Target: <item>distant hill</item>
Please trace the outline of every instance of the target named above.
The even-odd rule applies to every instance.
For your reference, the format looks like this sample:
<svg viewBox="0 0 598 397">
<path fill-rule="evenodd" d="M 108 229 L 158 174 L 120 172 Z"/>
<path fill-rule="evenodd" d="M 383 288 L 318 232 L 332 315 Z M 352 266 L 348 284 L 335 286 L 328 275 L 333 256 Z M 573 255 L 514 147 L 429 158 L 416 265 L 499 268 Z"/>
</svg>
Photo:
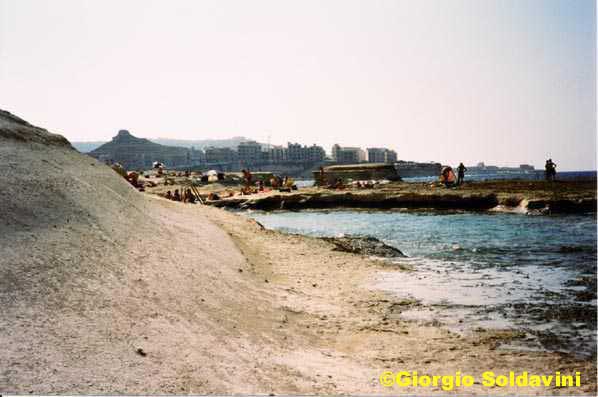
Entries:
<svg viewBox="0 0 598 397">
<path fill-rule="evenodd" d="M 164 145 L 177 146 L 185 147 L 189 148 L 193 147 L 197 149 L 203 149 L 207 147 L 232 148 L 236 149 L 240 142 L 246 142 L 252 140 L 244 137 L 232 137 L 234 138 L 220 139 L 189 140 L 170 139 L 168 138 L 161 138 L 153 139 L 150 141 Z"/>
<path fill-rule="evenodd" d="M 148 139 L 138 138 L 132 135 L 126 130 L 120 130 L 117 135 L 111 141 L 104 144 L 87 154 L 101 161 L 106 161 L 117 162 L 121 164 L 127 169 L 149 169 L 154 161 L 159 161 L 168 166 L 174 167 L 189 164 L 191 154 L 188 148 L 177 146 L 168 146 L 149 141 Z"/>
<path fill-rule="evenodd" d="M 234 138 L 222 139 L 185 140 L 162 138 L 150 139 L 151 142 L 163 145 L 189 148 L 193 147 L 197 149 L 203 149 L 210 146 L 224 148 L 236 148 L 242 142 L 250 141 L 251 139 L 243 137 L 232 137 Z M 107 142 L 104 141 L 92 141 L 88 142 L 71 142 L 72 146 L 80 152 L 85 153 L 91 152 Z"/>
</svg>

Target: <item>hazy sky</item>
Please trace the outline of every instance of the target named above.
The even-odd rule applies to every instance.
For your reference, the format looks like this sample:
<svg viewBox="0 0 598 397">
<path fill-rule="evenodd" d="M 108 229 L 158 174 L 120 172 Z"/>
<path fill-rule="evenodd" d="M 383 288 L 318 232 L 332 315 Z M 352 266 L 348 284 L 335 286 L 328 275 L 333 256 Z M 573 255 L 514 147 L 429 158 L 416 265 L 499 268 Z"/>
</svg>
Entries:
<svg viewBox="0 0 598 397">
<path fill-rule="evenodd" d="M 108 140 L 120 129 L 128 129 L 137 136 L 197 139 L 245 136 L 280 145 L 290 141 L 323 145 L 328 152 L 335 141 L 347 146 L 385 146 L 396 149 L 401 159 L 473 164 L 479 161 L 512 166 L 528 161 L 539 167 L 551 156 L 561 169 L 596 169 L 596 9 L 594 1 L 509 0 L 309 1 L 164 1 L 0 0 L 0 107 L 74 141 Z"/>
</svg>

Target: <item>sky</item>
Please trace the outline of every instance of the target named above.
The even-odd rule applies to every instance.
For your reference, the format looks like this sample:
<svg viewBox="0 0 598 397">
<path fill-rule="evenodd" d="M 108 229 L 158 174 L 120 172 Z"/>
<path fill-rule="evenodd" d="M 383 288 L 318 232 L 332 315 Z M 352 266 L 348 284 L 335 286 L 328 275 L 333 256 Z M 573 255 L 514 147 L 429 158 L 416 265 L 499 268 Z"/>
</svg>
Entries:
<svg viewBox="0 0 598 397">
<path fill-rule="evenodd" d="M 139 137 L 197 139 L 244 136 L 275 145 L 290 142 L 321 145 L 329 152 L 332 145 L 390 148 L 396 150 L 400 159 L 472 164 L 518 165 L 527 162 L 541 168 L 549 156 L 564 170 L 596 169 L 596 4 L 590 0 L 363 0 L 289 1 L 285 0 L 219 1 L 0 0 L 0 107 L 73 141 L 108 140 L 122 128 Z"/>
</svg>

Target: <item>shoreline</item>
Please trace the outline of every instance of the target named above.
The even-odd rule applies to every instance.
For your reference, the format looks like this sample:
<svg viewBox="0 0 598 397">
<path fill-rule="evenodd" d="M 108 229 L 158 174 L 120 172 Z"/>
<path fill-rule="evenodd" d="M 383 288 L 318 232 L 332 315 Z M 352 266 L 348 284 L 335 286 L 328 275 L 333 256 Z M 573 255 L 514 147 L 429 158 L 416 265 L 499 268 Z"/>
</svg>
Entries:
<svg viewBox="0 0 598 397">
<path fill-rule="evenodd" d="M 592 300 L 595 311 L 595 282 L 577 282 L 596 270 L 579 255 L 595 255 L 595 246 L 586 239 L 578 245 L 564 239 L 536 248 L 520 246 L 521 251 L 533 252 L 539 258 L 534 262 L 519 262 L 518 249 L 497 248 L 494 243 L 502 244 L 494 232 L 487 236 L 490 246 L 484 244 L 484 239 L 470 241 L 470 237 L 485 234 L 477 229 L 481 225 L 489 225 L 500 230 L 507 225 L 516 228 L 522 221 L 529 231 L 541 225 L 540 234 L 547 223 L 556 227 L 565 235 L 573 231 L 565 226 L 573 221 L 580 227 L 595 224 L 594 217 L 573 215 L 549 219 L 542 217 L 529 217 L 525 220 L 510 214 L 491 214 L 456 211 L 432 213 L 407 211 L 403 212 L 342 209 L 343 210 L 261 211 L 233 212 L 256 220 L 270 229 L 286 233 L 310 236 L 333 242 L 348 252 L 355 252 L 367 257 L 392 262 L 394 266 L 416 271 L 397 274 L 380 275 L 377 286 L 401 298 L 418 301 L 406 312 L 402 313 L 401 318 L 422 322 L 440 320 L 445 328 L 462 333 L 478 327 L 497 329 L 514 328 L 527 334 L 517 345 L 521 348 L 568 352 L 588 357 L 595 353 L 595 339 L 591 335 L 597 324 L 591 310 L 582 308 Z M 446 237 L 447 218 L 456 226 L 455 233 L 461 233 L 463 221 L 469 219 L 474 229 L 464 241 L 443 242 L 440 247 L 426 242 L 429 231 Z M 379 253 L 368 249 L 368 245 L 383 247 L 387 244 L 401 250 L 399 255 L 385 256 L 383 248 Z M 568 282 L 558 286 L 545 280 L 540 274 L 557 279 L 566 275 Z M 557 313 L 563 311 L 576 314 L 567 323 Z M 550 260 L 566 263 L 555 267 L 543 266 Z M 548 332 L 544 325 L 558 318 Z M 575 260 L 572 264 L 569 252 L 579 253 Z M 519 247 L 518 241 L 511 241 L 506 245 Z M 432 224 L 438 224 L 438 230 L 429 229 Z M 547 289 L 551 291 L 548 296 L 541 293 Z M 413 228 L 424 229 L 417 233 Z M 501 259 L 491 257 L 500 254 Z"/>
<path fill-rule="evenodd" d="M 550 214 L 585 213 L 595 213 L 597 204 L 595 182 L 561 182 L 550 184 L 539 182 L 517 183 L 513 181 L 471 183 L 455 189 L 447 189 L 432 185 L 420 183 L 393 183 L 374 189 L 333 190 L 314 188 L 304 188 L 288 193 L 270 192 L 244 196 L 237 196 L 216 200 L 206 201 L 206 204 L 216 207 L 238 209 L 251 209 L 269 211 L 280 210 L 329 209 L 349 208 L 354 209 L 371 209 L 454 210 L 504 212 L 545 215 Z"/>
<path fill-rule="evenodd" d="M 502 344 L 520 337 L 517 330 L 480 329 L 467 336 L 458 335 L 437 324 L 422 324 L 400 319 L 400 312 L 412 307 L 414 303 L 376 287 L 376 277 L 384 272 L 402 273 L 405 269 L 363 255 L 336 251 L 333 243 L 320 238 L 285 233 L 264 229 L 258 222 L 240 215 L 214 208 L 206 209 L 207 218 L 228 233 L 251 265 L 252 273 L 267 281 L 265 285 L 278 291 L 280 306 L 284 313 L 281 326 L 298 335 L 309 336 L 310 344 L 302 349 L 323 349 L 329 351 L 331 358 L 357 360 L 367 375 L 360 386 L 354 382 L 320 390 L 325 392 L 382 393 L 442 393 L 441 388 L 383 388 L 376 379 L 383 371 L 414 370 L 429 374 L 442 374 L 457 371 L 476 374 L 481 369 L 502 373 L 512 371 L 550 374 L 558 367 L 563 373 L 579 368 L 585 378 L 580 389 L 568 389 L 567 394 L 592 393 L 596 391 L 594 358 L 577 358 L 569 354 L 501 349 Z M 477 383 L 470 387 L 455 388 L 460 393 L 495 393 L 554 394 L 552 388 L 487 388 Z"/>
</svg>

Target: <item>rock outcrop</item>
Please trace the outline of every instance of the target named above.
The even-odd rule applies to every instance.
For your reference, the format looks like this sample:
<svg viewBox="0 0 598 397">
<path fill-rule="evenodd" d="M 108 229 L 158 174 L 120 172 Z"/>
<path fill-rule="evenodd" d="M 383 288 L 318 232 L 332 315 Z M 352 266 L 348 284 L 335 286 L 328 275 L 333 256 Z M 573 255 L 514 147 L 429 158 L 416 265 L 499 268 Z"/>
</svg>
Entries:
<svg viewBox="0 0 598 397">
<path fill-rule="evenodd" d="M 360 255 L 387 258 L 407 257 L 400 250 L 385 243 L 373 237 L 353 236 L 346 236 L 344 237 L 322 237 L 323 240 L 331 243 L 335 246 L 334 250 L 344 252 L 352 253 Z"/>
<path fill-rule="evenodd" d="M 32 125 L 9 112 L 0 109 L 0 138 L 9 139 L 24 143 L 39 143 L 47 145 L 61 146 L 71 148 L 71 146 L 67 139 L 60 135 L 51 133 L 44 129 Z"/>
<path fill-rule="evenodd" d="M 479 189 L 466 188 L 462 189 L 437 189 L 433 187 L 408 183 L 399 183 L 376 189 L 360 190 L 343 190 L 303 189 L 289 193 L 272 192 L 265 194 L 246 196 L 237 196 L 215 201 L 208 201 L 207 204 L 222 207 L 245 209 L 270 210 L 332 209 L 337 208 L 441 210 L 484 211 L 512 212 L 526 214 L 587 213 L 596 212 L 597 207 L 595 183 L 579 182 L 561 183 L 568 190 L 560 196 L 548 191 L 528 190 L 515 195 L 507 190 L 487 189 L 480 182 Z"/>
<path fill-rule="evenodd" d="M 413 209 L 439 209 L 462 210 L 488 210 L 499 204 L 496 194 L 447 195 L 435 194 L 395 194 L 376 191 L 346 192 L 326 192 L 304 193 L 300 192 L 288 194 L 274 194 L 263 196 L 249 196 L 228 198 L 207 203 L 219 207 L 265 210 L 290 210 L 344 208 L 380 209 L 406 208 Z"/>
</svg>

